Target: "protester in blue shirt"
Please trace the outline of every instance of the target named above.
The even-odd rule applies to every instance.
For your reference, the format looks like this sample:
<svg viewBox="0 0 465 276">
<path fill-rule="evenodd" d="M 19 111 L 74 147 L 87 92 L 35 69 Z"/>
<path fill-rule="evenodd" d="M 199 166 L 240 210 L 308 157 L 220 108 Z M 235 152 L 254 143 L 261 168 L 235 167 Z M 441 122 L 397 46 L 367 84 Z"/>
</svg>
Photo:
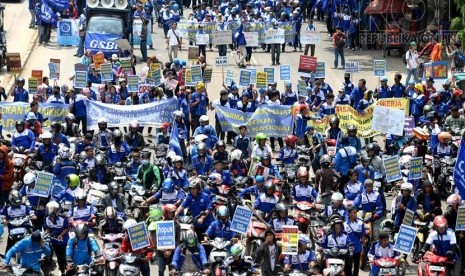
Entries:
<svg viewBox="0 0 465 276">
<path fill-rule="evenodd" d="M 12 94 L 13 98 L 14 96 L 13 102 L 29 102 L 29 92 L 25 89 L 24 88 L 25 83 L 25 79 L 21 76 L 16 79 L 16 87 L 13 89 Z"/>
<path fill-rule="evenodd" d="M 402 223 L 407 209 L 412 212 L 415 213 L 417 209 L 417 202 L 412 194 L 413 190 L 413 185 L 407 182 L 401 183 L 401 195 L 396 198 L 395 207 L 394 218 L 395 232 L 398 232 L 399 228 Z"/>
<path fill-rule="evenodd" d="M 92 255 L 92 251 L 94 254 L 94 258 L 97 259 L 101 257 L 101 252 L 97 242 L 93 238 L 88 237 L 89 229 L 84 223 L 80 223 L 74 227 L 75 236 L 69 239 L 67 244 L 66 251 L 66 260 L 70 263 L 77 265 L 90 264 L 93 260 Z"/>
<path fill-rule="evenodd" d="M 455 231 L 447 227 L 447 219 L 443 216 L 438 216 L 433 220 L 434 229 L 429 235 L 422 249 L 419 254 L 420 259 L 424 254 L 430 247 L 434 245 L 436 255 L 449 258 L 452 261 L 457 261 L 461 255 L 460 250 L 457 244 Z M 460 261 L 457 262 L 460 264 Z"/>
<path fill-rule="evenodd" d="M 380 268 L 374 264 L 374 260 L 377 260 L 383 258 L 397 258 L 398 254 L 397 251 L 394 251 L 394 245 L 390 243 L 389 238 L 389 234 L 383 231 L 379 236 L 379 240 L 371 246 L 368 256 L 370 263 L 372 263 L 371 268 L 370 275 L 378 275 Z"/>
<path fill-rule="evenodd" d="M 354 171 L 356 171 L 358 175 L 358 180 L 360 183 L 364 183 L 366 179 L 374 179 L 375 172 L 374 168 L 370 165 L 371 159 L 371 158 L 366 155 L 362 155 L 361 158 L 361 164 L 355 166 Z"/>
<path fill-rule="evenodd" d="M 387 84 L 387 78 L 385 77 L 380 78 L 381 86 L 377 87 L 374 92 L 374 98 L 379 99 L 387 98 L 391 98 L 392 97 L 392 93 L 391 89 Z"/>
<path fill-rule="evenodd" d="M 254 208 L 268 215 L 267 216 L 267 217 L 271 215 L 272 212 L 276 205 L 279 201 L 279 199 L 274 193 L 276 188 L 274 183 L 273 185 L 273 183 L 269 181 L 264 186 L 264 192 L 259 195 L 261 196 L 256 197 L 254 204 Z"/>
<path fill-rule="evenodd" d="M 287 271 L 295 270 L 304 273 L 306 273 L 312 268 L 316 265 L 316 258 L 312 250 L 308 249 L 308 244 L 310 244 L 310 240 L 304 234 L 299 234 L 298 239 L 298 250 L 297 255 L 286 255 L 284 262 L 285 265 L 284 270 Z"/>
<path fill-rule="evenodd" d="M 363 249 L 363 245 L 366 241 L 366 233 L 364 223 L 361 219 L 357 218 L 357 208 L 351 205 L 348 209 L 348 216 L 344 223 L 344 230 L 347 234 L 349 239 L 353 242 L 353 254 L 352 256 L 354 261 L 350 262 L 345 265 L 350 267 L 350 271 L 354 273 L 351 275 L 358 275 L 359 271 L 360 264 L 359 260 Z"/>
<path fill-rule="evenodd" d="M 358 82 L 358 86 L 353 89 L 350 94 L 351 104 L 351 106 L 356 106 L 364 96 L 367 89 L 365 85 L 366 85 L 366 80 L 364 79 L 360 79 Z"/>
<path fill-rule="evenodd" d="M 394 78 L 395 83 L 391 86 L 392 97 L 393 96 L 395 98 L 403 98 L 407 96 L 406 91 L 406 87 L 400 82 L 402 78 L 402 75 L 398 73 L 397 73 Z"/>
<path fill-rule="evenodd" d="M 61 273 L 64 274 L 65 272 L 67 262 L 66 259 L 66 247 L 69 237 L 69 222 L 67 217 L 64 217 L 58 214 L 59 205 L 56 201 L 52 201 L 47 204 L 47 209 L 48 217 L 46 218 L 44 227 L 46 232 L 50 234 L 51 240 L 52 248 L 55 253 Z"/>
<path fill-rule="evenodd" d="M 208 101 L 209 103 L 208 97 L 204 90 L 205 86 L 203 82 L 199 82 L 196 86 L 196 90 L 190 96 L 189 102 L 190 106 L 191 118 L 191 126 L 193 131 L 197 130 L 196 129 L 200 124 L 199 120 L 202 115 L 206 115 L 207 111 Z"/>
<path fill-rule="evenodd" d="M 185 234 L 183 243 L 177 246 L 173 254 L 173 258 L 171 263 L 172 267 L 170 274 L 176 274 L 176 272 L 191 273 L 196 273 L 200 270 L 202 270 L 202 273 L 207 275 L 210 274 L 210 270 L 206 266 L 208 262 L 207 256 L 203 245 L 198 243 L 198 235 L 192 230 L 188 230 Z M 192 258 L 189 263 L 194 263 L 196 267 L 190 267 L 186 269 L 183 265 L 187 258 Z M 186 252 L 189 251 L 189 254 Z"/>
<path fill-rule="evenodd" d="M 210 239 L 221 238 L 227 241 L 231 241 L 235 235 L 235 232 L 231 230 L 231 224 L 228 207 L 224 206 L 218 207 L 217 214 L 217 220 L 211 223 L 204 235 L 204 239 L 206 240 Z"/>
<path fill-rule="evenodd" d="M 35 137 L 34 133 L 30 130 L 25 128 L 25 122 L 23 121 L 16 121 L 15 123 L 16 131 L 13 135 L 12 140 L 12 146 L 17 148 L 22 147 L 26 150 L 28 150 L 32 152 L 36 149 L 34 148 L 35 144 Z"/>
<path fill-rule="evenodd" d="M 349 136 L 343 135 L 340 140 L 342 147 L 337 151 L 334 162 L 335 164 L 334 168 L 337 172 L 341 174 L 341 183 L 347 183 L 349 179 L 348 173 L 350 168 L 354 167 L 356 164 L 357 153 L 355 148 L 350 145 L 350 141 Z"/>
<path fill-rule="evenodd" d="M 317 200 L 318 196 L 318 194 L 316 190 L 313 186 L 311 186 L 308 180 L 308 172 L 306 168 L 302 167 L 298 169 L 297 174 L 297 179 L 298 181 L 294 187 L 293 186 L 292 193 L 293 201 L 298 202 L 304 201 L 307 202 L 311 203 Z"/>
</svg>

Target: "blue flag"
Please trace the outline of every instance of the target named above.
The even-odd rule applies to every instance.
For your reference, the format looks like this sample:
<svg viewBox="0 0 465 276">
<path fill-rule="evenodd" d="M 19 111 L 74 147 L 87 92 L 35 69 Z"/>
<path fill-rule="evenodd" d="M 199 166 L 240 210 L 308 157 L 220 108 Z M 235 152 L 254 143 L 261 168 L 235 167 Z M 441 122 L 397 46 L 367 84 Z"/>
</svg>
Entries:
<svg viewBox="0 0 465 276">
<path fill-rule="evenodd" d="M 465 153 L 464 138 L 462 138 L 459 150 L 457 155 L 456 166 L 455 164 L 454 174 L 454 178 L 455 184 L 457 188 L 462 199 L 465 198 Z"/>
<path fill-rule="evenodd" d="M 68 0 L 44 0 L 45 3 L 47 3 L 47 5 L 54 7 L 59 11 L 60 11 L 60 13 L 65 10 L 69 8 L 69 4 Z"/>
<path fill-rule="evenodd" d="M 52 24 L 54 25 L 56 24 L 58 19 L 56 14 L 55 14 L 50 6 L 48 6 L 44 1 L 41 6 L 41 8 L 40 19 L 44 22 L 48 24 Z"/>
<path fill-rule="evenodd" d="M 179 156 L 183 156 L 180 144 L 178 129 L 176 120 L 173 123 L 173 128 L 171 134 L 169 146 L 169 150 L 173 151 Z"/>
</svg>

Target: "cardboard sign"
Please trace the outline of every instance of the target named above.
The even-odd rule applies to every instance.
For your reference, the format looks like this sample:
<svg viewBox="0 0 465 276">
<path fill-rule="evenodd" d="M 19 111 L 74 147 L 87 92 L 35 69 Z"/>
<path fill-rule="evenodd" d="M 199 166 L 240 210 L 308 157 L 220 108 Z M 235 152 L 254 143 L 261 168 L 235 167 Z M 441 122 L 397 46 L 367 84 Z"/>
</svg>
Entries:
<svg viewBox="0 0 465 276">
<path fill-rule="evenodd" d="M 196 37 L 196 45 L 206 45 L 210 43 L 210 38 L 209 34 L 205 33 L 206 34 L 196 34 L 195 39 Z"/>
<path fill-rule="evenodd" d="M 433 62 L 425 63 L 424 66 L 425 73 L 424 74 L 425 78 L 431 77 L 436 80 L 437 79 L 447 79 L 448 77 L 448 62 L 446 61 L 441 61 L 437 62 Z"/>
<path fill-rule="evenodd" d="M 415 126 L 414 117 L 412 116 L 406 116 L 404 122 L 404 130 L 406 135 L 411 135 Z"/>
<path fill-rule="evenodd" d="M 250 225 L 251 220 L 253 213 L 251 210 L 245 207 L 237 205 L 231 224 L 230 230 L 238 233 L 245 234 L 247 233 L 248 226 Z"/>
<path fill-rule="evenodd" d="M 157 70 L 157 69 L 161 69 L 162 67 L 161 68 L 161 63 L 150 63 L 149 66 L 149 70 L 147 74 L 147 78 L 153 78 L 153 72 Z"/>
<path fill-rule="evenodd" d="M 7 72 L 19 73 L 22 69 L 21 58 L 20 53 L 6 53 Z"/>
<path fill-rule="evenodd" d="M 465 206 L 462 206 L 458 208 L 456 224 L 455 231 L 465 231 Z"/>
<path fill-rule="evenodd" d="M 132 29 L 133 31 L 133 35 L 138 36 L 140 36 L 142 31 L 142 20 L 138 18 L 135 18 L 133 21 Z"/>
<path fill-rule="evenodd" d="M 285 41 L 285 30 L 283 29 L 269 29 L 265 31 L 265 44 L 283 44 Z"/>
<path fill-rule="evenodd" d="M 247 47 L 258 47 L 259 45 L 259 36 L 258 32 L 243 32 L 245 39 L 245 40 L 247 43 Z"/>
<path fill-rule="evenodd" d="M 410 254 L 414 244 L 417 231 L 417 229 L 413 227 L 412 227 L 402 224 L 400 227 L 399 233 L 395 242 L 394 249 L 395 251 L 403 253 L 408 255 Z"/>
<path fill-rule="evenodd" d="M 407 179 L 412 180 L 419 179 L 422 177 L 423 169 L 423 157 L 418 157 L 410 159 L 409 174 L 409 178 Z"/>
<path fill-rule="evenodd" d="M 398 156 L 392 156 L 394 157 L 384 158 L 383 161 L 384 165 L 386 174 L 386 178 L 387 182 L 392 182 L 397 180 L 402 179 L 402 175 L 398 161 Z"/>
<path fill-rule="evenodd" d="M 250 86 L 251 76 L 251 72 L 247 70 L 240 70 L 239 81 L 239 85 L 246 88 Z"/>
<path fill-rule="evenodd" d="M 193 83 L 192 78 L 192 73 L 190 68 L 187 68 L 185 71 L 184 77 L 185 75 L 185 80 L 184 82 L 185 86 L 195 86 L 195 83 Z"/>
<path fill-rule="evenodd" d="M 225 81 L 225 85 L 227 86 L 231 86 L 231 85 L 234 80 L 235 74 L 233 69 L 228 69 L 226 73 Z"/>
<path fill-rule="evenodd" d="M 375 77 L 382 77 L 386 76 L 386 60 L 374 60 L 373 71 Z"/>
<path fill-rule="evenodd" d="M 148 237 L 147 228 L 145 222 L 140 222 L 128 228 L 127 229 L 128 234 L 130 241 L 132 250 L 135 251 L 150 246 L 150 243 Z"/>
<path fill-rule="evenodd" d="M 49 72 L 49 79 L 53 80 L 57 80 L 58 78 L 58 73 L 57 75 L 55 64 L 50 62 L 49 64 L 48 62 Z"/>
<path fill-rule="evenodd" d="M 40 84 L 41 86 L 43 79 L 43 70 L 31 70 L 31 77 L 34 77 L 38 79 L 39 86 Z"/>
<path fill-rule="evenodd" d="M 372 129 L 379 131 L 386 134 L 403 135 L 405 115 L 405 110 L 403 110 L 381 106 L 376 105 L 373 110 L 372 125 Z"/>
<path fill-rule="evenodd" d="M 200 65 L 195 65 L 197 66 L 193 66 L 190 68 L 191 70 L 192 83 L 196 84 L 203 81 L 202 73 L 202 69 L 201 69 Z"/>
<path fill-rule="evenodd" d="M 213 69 L 211 68 L 205 68 L 205 69 L 203 73 L 203 82 L 206 83 L 211 83 L 212 77 L 212 73 Z"/>
<path fill-rule="evenodd" d="M 256 81 L 257 69 L 253 67 L 248 67 L 245 69 L 251 72 L 251 78 L 250 83 L 252 84 L 256 84 Z"/>
<path fill-rule="evenodd" d="M 100 65 L 105 63 L 105 61 L 104 54 L 101 52 L 97 52 L 93 57 L 94 64 L 95 68 L 95 70 L 99 71 L 100 69 Z"/>
<path fill-rule="evenodd" d="M 28 78 L 28 90 L 30 94 L 37 94 L 38 90 L 38 84 L 39 86 L 38 79 L 36 78 Z"/>
<path fill-rule="evenodd" d="M 253 176 L 262 175 L 266 181 L 268 178 L 270 169 L 267 167 L 261 165 L 261 163 L 255 162 L 253 162 L 249 170 L 249 175 Z"/>
<path fill-rule="evenodd" d="M 231 30 L 227 30 L 223 31 L 216 31 L 212 32 L 212 42 L 213 46 L 222 45 L 227 45 L 232 44 L 232 35 Z"/>
<path fill-rule="evenodd" d="M 167 81 L 166 79 L 164 83 L 166 88 L 174 91 L 176 88 L 178 84 L 178 81 L 175 79 L 171 79 L 169 80 L 169 78 Z"/>
<path fill-rule="evenodd" d="M 404 217 L 402 223 L 402 224 L 408 226 L 412 226 L 415 214 L 415 212 L 409 209 L 407 209 L 406 208 Z"/>
<path fill-rule="evenodd" d="M 316 62 L 316 64 L 314 76 L 316 78 L 324 78 L 326 77 L 325 72 L 325 62 Z"/>
<path fill-rule="evenodd" d="M 200 55 L 199 48 L 198 46 L 189 46 L 188 49 L 188 60 L 191 61 L 196 61 Z"/>
<path fill-rule="evenodd" d="M 283 225 L 282 228 L 282 254 L 289 255 L 297 255 L 298 253 L 298 226 L 292 225 Z"/>
<path fill-rule="evenodd" d="M 345 73 L 358 73 L 359 71 L 359 62 L 355 62 L 351 61 L 353 62 L 346 62 L 345 65 Z"/>
<path fill-rule="evenodd" d="M 306 90 L 307 85 L 305 81 L 303 80 L 298 80 L 298 91 L 299 97 L 308 97 L 307 88 Z"/>
<path fill-rule="evenodd" d="M 127 77 L 127 86 L 128 92 L 139 92 L 139 77 L 136 75 L 132 75 Z"/>
<path fill-rule="evenodd" d="M 310 30 L 302 30 L 300 34 L 300 43 L 303 45 L 309 45 L 313 44 L 313 45 L 322 43 L 321 42 L 320 33 L 316 31 Z"/>
<path fill-rule="evenodd" d="M 75 72 L 74 83 L 74 87 L 77 88 L 85 88 L 87 87 L 88 79 L 88 73 L 85 71 L 77 71 Z"/>
<path fill-rule="evenodd" d="M 157 249 L 159 250 L 174 249 L 176 248 L 175 239 L 175 232 L 174 221 L 159 221 L 157 222 L 156 231 L 156 239 Z"/>
<path fill-rule="evenodd" d="M 217 67 L 228 66 L 229 64 L 229 58 L 226 56 L 220 56 L 215 58 L 215 64 Z"/>
<path fill-rule="evenodd" d="M 161 76 L 162 72 L 161 74 L 161 69 L 155 69 L 152 74 L 152 79 L 155 86 L 157 86 L 161 85 L 161 80 L 162 80 Z"/>
<path fill-rule="evenodd" d="M 299 60 L 299 64 L 298 71 L 299 72 L 301 76 L 311 77 L 310 73 L 314 71 L 315 71 L 316 67 L 317 59 L 316 57 L 301 55 Z"/>
<path fill-rule="evenodd" d="M 273 84 L 275 81 L 275 68 L 271 67 L 264 67 L 264 72 L 267 73 L 267 84 Z"/>
<path fill-rule="evenodd" d="M 41 197 L 48 197 L 50 192 L 50 188 L 53 182 L 54 176 L 54 174 L 41 171 L 37 171 L 37 178 L 35 186 L 33 191 L 33 195 Z"/>
<path fill-rule="evenodd" d="M 84 64 L 80 63 L 76 63 L 75 65 L 74 63 L 74 71 L 88 71 L 88 66 Z"/>
<path fill-rule="evenodd" d="M 110 63 L 100 64 L 100 70 L 101 80 L 104 81 L 113 81 L 113 79 L 112 64 Z"/>
<path fill-rule="evenodd" d="M 290 65 L 281 65 L 279 66 L 280 72 L 280 80 L 283 81 L 290 81 L 291 79 L 291 69 Z"/>
<path fill-rule="evenodd" d="M 60 71 L 61 65 L 60 67 L 61 61 L 60 59 L 56 59 L 50 58 L 50 62 L 53 63 L 54 63 L 56 72 L 57 74 L 57 80 L 59 80 L 60 75 Z"/>
<path fill-rule="evenodd" d="M 256 86 L 258 89 L 263 88 L 267 89 L 267 73 L 265 72 L 257 72 L 256 79 Z"/>
<path fill-rule="evenodd" d="M 122 74 L 123 73 L 127 75 L 132 74 L 132 66 L 130 58 L 120 58 L 120 62 Z"/>
</svg>

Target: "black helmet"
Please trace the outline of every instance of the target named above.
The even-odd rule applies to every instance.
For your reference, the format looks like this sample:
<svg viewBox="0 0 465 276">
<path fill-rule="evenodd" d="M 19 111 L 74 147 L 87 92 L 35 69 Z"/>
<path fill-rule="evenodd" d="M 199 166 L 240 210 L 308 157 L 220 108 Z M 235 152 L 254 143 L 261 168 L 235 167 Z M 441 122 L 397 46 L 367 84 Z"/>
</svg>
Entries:
<svg viewBox="0 0 465 276">
<path fill-rule="evenodd" d="M 433 111 L 429 111 L 431 112 L 426 113 L 426 119 L 430 121 L 434 119 L 435 115 L 435 112 Z"/>
<path fill-rule="evenodd" d="M 16 190 L 12 190 L 9 195 L 9 200 L 11 205 L 16 206 L 17 206 L 22 202 L 22 198 L 20 192 Z"/>
<path fill-rule="evenodd" d="M 340 141 L 341 145 L 346 146 L 348 146 L 350 143 L 350 139 L 348 135 L 343 135 L 340 139 Z"/>
<path fill-rule="evenodd" d="M 271 159 L 272 159 L 270 154 L 266 153 L 262 156 L 261 160 L 264 161 L 262 160 L 267 160 L 271 161 Z"/>
<path fill-rule="evenodd" d="M 62 131 L 61 130 L 61 123 L 57 122 L 53 122 L 51 125 L 51 128 L 56 130 L 58 132 Z"/>
<path fill-rule="evenodd" d="M 367 146 L 367 151 L 372 150 L 376 153 L 374 154 L 377 155 L 379 153 L 380 149 L 379 145 L 376 143 L 369 143 Z"/>
<path fill-rule="evenodd" d="M 119 186 L 117 182 L 115 181 L 113 181 L 109 183 L 108 186 L 110 192 L 114 191 L 118 191 L 119 190 Z"/>
<path fill-rule="evenodd" d="M 269 189 L 272 189 L 274 193 L 276 186 L 275 188 L 275 184 L 271 181 L 269 181 L 265 183 L 264 188 L 265 191 Z"/>
<path fill-rule="evenodd" d="M 217 142 L 216 147 L 217 148 L 221 147 L 225 147 L 225 142 L 221 140 Z"/>
<path fill-rule="evenodd" d="M 119 139 L 117 138 L 121 139 L 123 135 L 121 131 L 119 129 L 115 129 L 112 134 L 114 139 Z"/>
<path fill-rule="evenodd" d="M 336 124 L 338 127 L 339 123 L 339 119 L 335 116 L 333 116 L 330 120 L 330 126 L 332 124 Z"/>
<path fill-rule="evenodd" d="M 84 236 L 87 237 L 89 230 L 87 225 L 83 223 L 78 223 L 76 226 L 74 231 L 75 231 L 76 236 L 86 235 Z"/>
<path fill-rule="evenodd" d="M 325 154 L 321 156 L 320 159 L 320 165 L 324 165 L 323 164 L 327 166 L 329 166 L 331 162 L 331 157 L 329 155 Z"/>
<path fill-rule="evenodd" d="M 287 210 L 286 206 L 282 203 L 278 203 L 275 207 L 274 209 L 276 212 L 287 211 Z"/>
<path fill-rule="evenodd" d="M 25 122 L 21 120 L 17 120 L 15 123 L 15 126 L 16 128 L 21 125 L 24 129 L 25 125 Z"/>
<path fill-rule="evenodd" d="M 17 83 L 21 83 L 25 84 L 25 79 L 21 76 L 19 76 L 16 80 Z"/>
<path fill-rule="evenodd" d="M 37 243 L 39 243 L 42 239 L 41 233 L 40 230 L 38 230 L 34 231 L 31 235 L 31 241 Z"/>
<path fill-rule="evenodd" d="M 348 126 L 347 130 L 349 131 L 347 132 L 356 131 L 357 131 L 357 127 L 354 125 L 350 125 L 351 126 Z"/>
</svg>

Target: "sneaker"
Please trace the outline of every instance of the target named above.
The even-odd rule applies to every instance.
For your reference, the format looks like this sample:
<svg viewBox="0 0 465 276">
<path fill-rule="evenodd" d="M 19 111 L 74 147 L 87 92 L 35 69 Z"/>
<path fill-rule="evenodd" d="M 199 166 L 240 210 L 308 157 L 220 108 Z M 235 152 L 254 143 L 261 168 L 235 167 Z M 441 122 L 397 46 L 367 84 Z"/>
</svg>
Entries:
<svg viewBox="0 0 465 276">
<path fill-rule="evenodd" d="M 273 62 L 272 65 L 273 66 L 276 64 Z"/>
</svg>

